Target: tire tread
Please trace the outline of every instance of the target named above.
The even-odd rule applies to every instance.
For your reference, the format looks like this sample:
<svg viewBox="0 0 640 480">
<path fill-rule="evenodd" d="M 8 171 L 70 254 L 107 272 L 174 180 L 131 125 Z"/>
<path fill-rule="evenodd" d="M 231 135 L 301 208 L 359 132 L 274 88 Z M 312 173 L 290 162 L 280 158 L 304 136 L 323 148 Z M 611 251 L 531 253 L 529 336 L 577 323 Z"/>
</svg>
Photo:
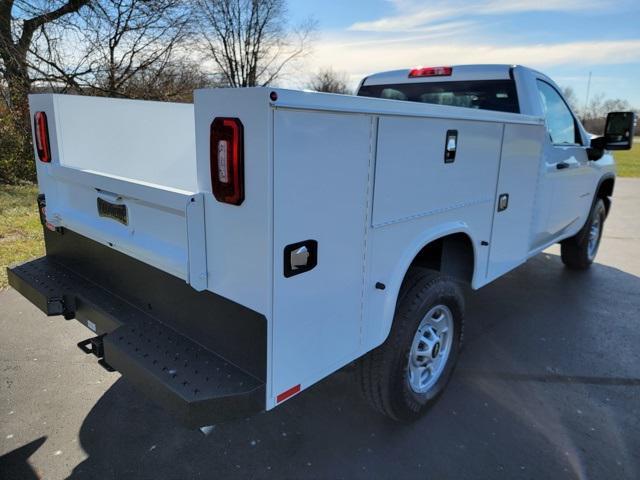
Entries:
<svg viewBox="0 0 640 480">
<path fill-rule="evenodd" d="M 356 370 L 357 379 L 363 396 L 376 411 L 396 420 L 404 420 L 403 416 L 398 414 L 393 406 L 390 382 L 394 364 L 397 359 L 397 352 L 402 349 L 402 341 L 407 335 L 407 329 L 412 327 L 412 315 L 419 309 L 425 300 L 425 296 L 432 294 L 434 289 L 440 284 L 452 281 L 439 272 L 419 267 L 413 267 L 407 274 L 398 296 L 398 303 L 391 330 L 385 342 L 367 354 L 359 360 Z M 458 301 L 463 302 L 462 295 L 457 290 Z"/>
</svg>

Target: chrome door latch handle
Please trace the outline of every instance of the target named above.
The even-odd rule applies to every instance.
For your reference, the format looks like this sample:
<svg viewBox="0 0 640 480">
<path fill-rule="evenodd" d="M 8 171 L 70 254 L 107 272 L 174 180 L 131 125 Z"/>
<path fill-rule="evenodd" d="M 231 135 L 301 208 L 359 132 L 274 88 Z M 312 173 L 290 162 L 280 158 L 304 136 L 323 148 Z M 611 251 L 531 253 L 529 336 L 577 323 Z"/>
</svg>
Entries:
<svg viewBox="0 0 640 480">
<path fill-rule="evenodd" d="M 318 241 L 309 239 L 304 241 L 291 244 L 284 247 L 284 258 L 283 273 L 286 278 L 312 270 L 317 265 L 318 257 Z"/>
<path fill-rule="evenodd" d="M 506 210 L 508 207 L 509 198 L 509 194 L 503 193 L 505 194 L 500 194 L 498 198 L 498 206 L 497 211 L 500 212 Z"/>
<path fill-rule="evenodd" d="M 447 130 L 446 135 L 445 147 L 444 156 L 444 163 L 454 163 L 457 149 L 458 137 L 458 130 Z"/>
<path fill-rule="evenodd" d="M 297 270 L 307 266 L 310 254 L 307 246 L 303 246 L 295 250 L 291 251 L 290 256 L 290 264 L 292 270 Z"/>
</svg>

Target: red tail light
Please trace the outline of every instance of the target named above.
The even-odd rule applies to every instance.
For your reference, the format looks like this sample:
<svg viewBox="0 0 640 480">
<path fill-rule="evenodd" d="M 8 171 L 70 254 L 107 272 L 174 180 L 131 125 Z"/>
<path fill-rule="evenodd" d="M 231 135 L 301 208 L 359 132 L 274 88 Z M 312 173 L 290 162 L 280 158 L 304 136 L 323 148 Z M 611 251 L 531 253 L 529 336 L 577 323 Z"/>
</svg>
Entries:
<svg viewBox="0 0 640 480">
<path fill-rule="evenodd" d="M 452 73 L 452 67 L 426 67 L 422 68 L 416 68 L 411 70 L 409 74 L 409 78 L 420 77 L 446 76 L 450 76 Z"/>
<path fill-rule="evenodd" d="M 45 112 L 40 111 L 35 113 L 34 118 L 34 124 L 36 148 L 40 161 L 47 163 L 51 162 L 51 153 L 49 139 L 47 119 Z"/>
<path fill-rule="evenodd" d="M 240 205 L 244 199 L 244 158 L 243 135 L 243 126 L 239 118 L 215 118 L 211 125 L 210 140 L 210 162 L 212 189 L 215 197 L 218 201 L 235 205 Z"/>
</svg>

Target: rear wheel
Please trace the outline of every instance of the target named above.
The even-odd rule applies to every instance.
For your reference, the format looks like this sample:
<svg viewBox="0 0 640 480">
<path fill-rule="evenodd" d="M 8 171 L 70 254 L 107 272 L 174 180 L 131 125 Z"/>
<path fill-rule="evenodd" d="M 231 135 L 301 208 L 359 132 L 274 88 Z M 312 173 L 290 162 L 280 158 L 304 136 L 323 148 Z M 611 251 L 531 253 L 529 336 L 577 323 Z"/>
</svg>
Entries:
<svg viewBox="0 0 640 480">
<path fill-rule="evenodd" d="M 603 200 L 600 198 L 594 203 L 588 219 L 585 225 L 576 235 L 561 242 L 561 257 L 564 264 L 569 268 L 583 270 L 589 268 L 596 256 L 600 243 L 603 231 L 604 222 L 606 217 L 606 208 Z"/>
<path fill-rule="evenodd" d="M 391 331 L 386 341 L 361 359 L 358 366 L 359 382 L 364 396 L 375 409 L 396 420 L 405 421 L 413 420 L 423 413 L 436 401 L 450 379 L 460 350 L 462 337 L 464 302 L 460 289 L 454 281 L 434 271 L 416 267 L 408 274 L 401 291 Z"/>
</svg>

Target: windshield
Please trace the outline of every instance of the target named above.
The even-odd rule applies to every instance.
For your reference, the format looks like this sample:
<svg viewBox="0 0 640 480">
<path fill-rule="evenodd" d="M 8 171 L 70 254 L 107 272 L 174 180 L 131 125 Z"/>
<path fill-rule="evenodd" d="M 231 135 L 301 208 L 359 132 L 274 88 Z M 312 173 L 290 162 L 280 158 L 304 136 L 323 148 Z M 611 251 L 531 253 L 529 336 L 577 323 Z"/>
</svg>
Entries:
<svg viewBox="0 0 640 480">
<path fill-rule="evenodd" d="M 519 113 L 519 107 L 514 80 L 485 80 L 483 81 L 458 81 L 410 83 L 362 86 L 358 92 L 359 96 L 408 101 L 497 111 Z"/>
</svg>

